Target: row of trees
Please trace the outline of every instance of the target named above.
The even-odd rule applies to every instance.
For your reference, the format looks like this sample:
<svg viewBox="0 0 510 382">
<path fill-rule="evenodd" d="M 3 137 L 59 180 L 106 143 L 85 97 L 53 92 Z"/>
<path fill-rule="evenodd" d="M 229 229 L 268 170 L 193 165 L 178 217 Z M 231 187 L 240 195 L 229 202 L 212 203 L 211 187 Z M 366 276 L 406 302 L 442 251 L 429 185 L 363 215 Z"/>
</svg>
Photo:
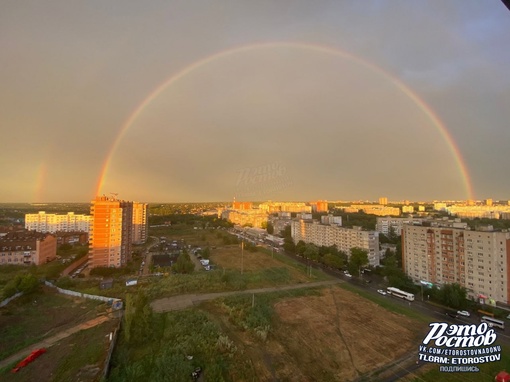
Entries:
<svg viewBox="0 0 510 382">
<path fill-rule="evenodd" d="M 335 245 L 327 247 L 328 246 L 318 246 L 314 244 L 300 241 L 295 245 L 289 235 L 285 237 L 284 247 L 285 251 L 324 265 L 337 270 L 347 269 L 351 275 L 359 275 L 361 269 L 368 265 L 368 252 L 360 248 L 351 248 L 349 255 L 343 251 L 339 250 Z"/>
<path fill-rule="evenodd" d="M 3 289 L 3 299 L 10 297 L 19 292 L 23 292 L 24 294 L 28 294 L 37 290 L 40 284 L 40 283 L 36 276 L 31 273 L 28 273 L 23 275 L 19 274 L 17 275 L 6 284 Z"/>
</svg>

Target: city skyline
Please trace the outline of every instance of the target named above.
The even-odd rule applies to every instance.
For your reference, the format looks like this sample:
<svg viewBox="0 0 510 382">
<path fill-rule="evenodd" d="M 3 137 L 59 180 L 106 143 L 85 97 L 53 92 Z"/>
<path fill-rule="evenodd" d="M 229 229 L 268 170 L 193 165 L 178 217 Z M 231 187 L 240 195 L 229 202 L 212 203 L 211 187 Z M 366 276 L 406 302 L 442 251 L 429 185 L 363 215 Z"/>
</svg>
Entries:
<svg viewBox="0 0 510 382">
<path fill-rule="evenodd" d="M 509 199 L 510 179 L 506 176 L 505 153 L 510 145 L 510 109 L 510 81 L 505 74 L 510 62 L 510 44 L 505 37 L 510 30 L 510 13 L 499 0 L 485 2 L 463 1 L 396 4 L 378 1 L 336 4 L 325 1 L 264 3 L 218 1 L 206 3 L 155 2 L 148 5 L 130 1 L 105 4 L 70 4 L 59 1 L 3 4 L 0 16 L 0 47 L 5 54 L 1 60 L 0 125 L 2 130 L 0 170 L 6 179 L 0 187 L 0 202 L 79 202 L 116 192 L 131 200 L 150 202 L 186 202 L 242 200 L 375 200 L 383 194 L 390 200 L 426 200 Z"/>
</svg>

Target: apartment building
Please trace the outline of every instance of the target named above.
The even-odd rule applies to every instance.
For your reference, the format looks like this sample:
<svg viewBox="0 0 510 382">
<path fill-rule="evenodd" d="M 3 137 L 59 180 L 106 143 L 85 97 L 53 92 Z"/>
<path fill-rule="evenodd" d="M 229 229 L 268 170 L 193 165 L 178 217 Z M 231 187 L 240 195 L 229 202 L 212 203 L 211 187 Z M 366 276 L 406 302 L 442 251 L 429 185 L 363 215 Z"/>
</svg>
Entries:
<svg viewBox="0 0 510 382">
<path fill-rule="evenodd" d="M 266 212 L 263 212 L 257 209 L 250 210 L 224 210 L 221 215 L 222 218 L 225 219 L 234 224 L 243 226 L 248 225 L 258 228 L 262 228 L 266 224 L 268 220 L 268 216 Z"/>
<path fill-rule="evenodd" d="M 25 230 L 8 232 L 0 238 L 0 265 L 32 265 L 30 264 L 40 265 L 56 259 L 57 244 L 57 240 L 55 236 L 51 234 Z"/>
<path fill-rule="evenodd" d="M 322 224 L 315 220 L 310 220 L 296 219 L 291 222 L 291 233 L 294 243 L 298 243 L 301 240 L 307 243 L 312 243 L 318 246 L 329 246 L 336 245 L 338 249 L 343 251 L 350 255 L 350 248 L 358 247 L 367 251 L 370 266 L 379 266 L 379 234 L 375 231 L 363 231 L 360 227 L 350 228 L 346 228 L 336 225 Z"/>
<path fill-rule="evenodd" d="M 323 200 L 321 200 L 312 202 L 309 203 L 312 209 L 312 212 L 326 212 L 329 210 L 328 206 L 328 202 Z"/>
<path fill-rule="evenodd" d="M 400 235 L 404 224 L 420 224 L 425 219 L 419 218 L 411 218 L 413 217 L 403 218 L 387 216 L 385 217 L 376 217 L 376 231 L 385 235 L 388 236 L 391 229 L 396 235 Z"/>
<path fill-rule="evenodd" d="M 69 212 L 65 215 L 53 214 L 48 214 L 44 211 L 40 211 L 36 214 L 25 214 L 25 228 L 28 230 L 45 233 L 68 232 L 89 232 L 90 216 L 81 214 L 75 215 L 74 212 Z"/>
<path fill-rule="evenodd" d="M 91 211 L 92 219 L 90 228 L 89 247 L 89 267 L 120 267 L 126 265 L 130 259 L 132 250 L 133 216 L 133 202 L 119 200 L 114 197 L 99 196 L 91 202 Z"/>
<path fill-rule="evenodd" d="M 302 202 L 266 202 L 259 205 L 259 210 L 269 214 L 280 212 L 291 212 L 299 213 L 303 212 L 310 213 L 312 212 L 312 206 L 309 206 Z"/>
<path fill-rule="evenodd" d="M 133 244 L 141 244 L 145 243 L 148 237 L 148 204 L 144 203 L 133 202 L 132 230 L 132 240 Z"/>
<path fill-rule="evenodd" d="M 356 205 L 352 205 L 348 207 L 343 208 L 345 212 L 351 213 L 355 213 L 360 211 L 360 210 L 367 214 L 371 214 L 379 216 L 385 216 L 389 215 L 400 216 L 400 209 L 396 207 L 391 207 L 384 205 L 359 204 Z"/>
<path fill-rule="evenodd" d="M 402 244 L 403 268 L 406 274 L 416 282 L 425 281 L 440 285 L 450 283 L 458 283 L 467 289 L 470 297 L 480 300 L 485 303 L 494 303 L 498 301 L 510 304 L 510 286 L 508 281 L 510 277 L 510 233 L 489 229 L 477 231 L 449 226 L 442 226 L 416 225 L 404 225 L 402 236 Z"/>
</svg>

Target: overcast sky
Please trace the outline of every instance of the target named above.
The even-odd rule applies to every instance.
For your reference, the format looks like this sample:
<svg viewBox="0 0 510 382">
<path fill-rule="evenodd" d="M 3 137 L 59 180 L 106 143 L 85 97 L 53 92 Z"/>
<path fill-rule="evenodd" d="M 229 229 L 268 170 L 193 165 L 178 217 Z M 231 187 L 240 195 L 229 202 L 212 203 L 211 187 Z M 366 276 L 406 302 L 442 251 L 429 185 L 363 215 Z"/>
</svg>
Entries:
<svg viewBox="0 0 510 382">
<path fill-rule="evenodd" d="M 91 201 L 101 183 L 100 193 L 117 193 L 123 199 L 153 202 L 252 200 L 373 200 L 386 195 L 390 200 L 479 199 L 510 199 L 510 75 L 510 11 L 498 0 L 360 1 L 316 0 L 242 1 L 44 1 L 4 1 L 0 6 L 0 202 L 32 202 Z"/>
</svg>

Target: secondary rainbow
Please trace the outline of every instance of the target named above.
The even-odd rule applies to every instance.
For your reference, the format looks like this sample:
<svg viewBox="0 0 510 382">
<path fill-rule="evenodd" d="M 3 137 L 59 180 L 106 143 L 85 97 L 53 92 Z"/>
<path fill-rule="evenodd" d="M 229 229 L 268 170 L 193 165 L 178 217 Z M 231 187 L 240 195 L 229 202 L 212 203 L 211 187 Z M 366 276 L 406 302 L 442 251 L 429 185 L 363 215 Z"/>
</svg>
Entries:
<svg viewBox="0 0 510 382">
<path fill-rule="evenodd" d="M 111 162 L 117 148 L 125 134 L 148 105 L 169 87 L 195 70 L 217 60 L 233 55 L 258 49 L 281 48 L 288 48 L 303 49 L 336 56 L 350 60 L 371 70 L 382 75 L 412 100 L 431 121 L 447 144 L 453 154 L 463 180 L 468 199 L 473 199 L 474 195 L 468 171 L 459 149 L 455 143 L 446 127 L 434 112 L 421 98 L 399 79 L 393 76 L 381 68 L 354 55 L 332 47 L 306 43 L 288 42 L 267 42 L 241 46 L 218 52 L 195 62 L 168 78 L 153 90 L 134 110 L 125 121 L 115 139 L 106 157 L 101 170 L 96 189 L 96 195 L 100 194 Z"/>
</svg>

